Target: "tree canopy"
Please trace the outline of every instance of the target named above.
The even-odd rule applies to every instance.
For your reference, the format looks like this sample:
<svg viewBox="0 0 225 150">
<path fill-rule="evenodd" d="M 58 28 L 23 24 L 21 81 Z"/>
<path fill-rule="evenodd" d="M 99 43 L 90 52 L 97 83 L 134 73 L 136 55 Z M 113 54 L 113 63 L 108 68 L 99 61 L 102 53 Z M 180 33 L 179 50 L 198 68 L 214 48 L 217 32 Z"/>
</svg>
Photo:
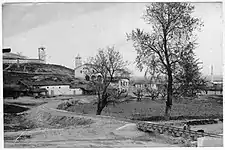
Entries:
<svg viewBox="0 0 225 150">
<path fill-rule="evenodd" d="M 171 109 L 172 104 L 173 88 L 173 76 L 182 57 L 181 56 L 186 49 L 192 47 L 193 49 L 196 44 L 196 39 L 195 30 L 200 28 L 202 24 L 199 18 L 192 17 L 192 13 L 194 10 L 194 6 L 189 3 L 173 2 L 157 2 L 146 6 L 146 9 L 143 18 L 151 27 L 151 31 L 147 32 L 140 29 L 135 29 L 129 34 L 127 34 L 128 40 L 133 40 L 133 45 L 137 52 L 136 62 L 139 69 L 143 70 L 144 66 L 148 70 L 152 70 L 154 67 L 154 74 L 160 73 L 166 75 L 167 79 L 167 96 L 165 116 L 169 117 L 169 113 Z M 154 65 L 152 65 L 151 61 L 154 61 Z"/>
<path fill-rule="evenodd" d="M 129 74 L 129 73 L 126 68 L 127 62 L 123 60 L 123 58 L 119 51 L 115 50 L 115 47 L 108 47 L 105 49 L 99 49 L 99 50 L 96 56 L 90 58 L 88 63 L 89 67 L 89 74 L 94 74 L 98 76 L 95 80 L 91 80 L 92 84 L 95 88 L 97 92 L 98 98 L 98 106 L 96 114 L 100 116 L 102 109 L 110 103 L 114 103 L 116 99 L 114 98 L 118 98 L 117 91 L 110 86 L 110 82 L 111 83 L 114 81 L 115 77 L 121 74 Z"/>
</svg>

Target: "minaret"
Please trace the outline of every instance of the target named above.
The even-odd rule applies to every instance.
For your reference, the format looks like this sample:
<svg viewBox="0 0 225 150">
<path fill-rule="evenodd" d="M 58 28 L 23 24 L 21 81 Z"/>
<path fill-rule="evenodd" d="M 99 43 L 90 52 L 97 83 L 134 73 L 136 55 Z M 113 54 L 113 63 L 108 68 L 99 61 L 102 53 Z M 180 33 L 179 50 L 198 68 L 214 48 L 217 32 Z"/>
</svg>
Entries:
<svg viewBox="0 0 225 150">
<path fill-rule="evenodd" d="M 211 81 L 213 84 L 213 66 L 212 64 L 210 70 L 211 68 Z"/>
<path fill-rule="evenodd" d="M 210 64 L 210 69 L 211 81 L 213 84 L 213 67 L 212 58 L 210 61 L 211 66 Z M 213 56 L 212 48 L 210 48 L 210 56 Z"/>
<path fill-rule="evenodd" d="M 82 65 L 82 59 L 78 53 L 77 57 L 75 57 L 75 66 L 74 73 L 74 77 L 78 78 L 82 78 L 83 76 L 83 67 L 81 67 Z"/>
</svg>

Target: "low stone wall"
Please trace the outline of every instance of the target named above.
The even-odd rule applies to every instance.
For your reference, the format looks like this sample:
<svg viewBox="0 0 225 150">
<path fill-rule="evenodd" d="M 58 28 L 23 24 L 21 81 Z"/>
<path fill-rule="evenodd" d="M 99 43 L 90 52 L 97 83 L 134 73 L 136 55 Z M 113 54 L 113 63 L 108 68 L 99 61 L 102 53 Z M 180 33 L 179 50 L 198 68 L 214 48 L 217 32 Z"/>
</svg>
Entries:
<svg viewBox="0 0 225 150">
<path fill-rule="evenodd" d="M 145 132 L 157 132 L 161 134 L 167 134 L 176 137 L 182 137 L 186 139 L 189 139 L 193 141 L 197 141 L 198 138 L 207 136 L 217 138 L 221 138 L 224 136 L 210 133 L 204 133 L 191 130 L 185 130 L 182 128 L 172 126 L 168 125 L 166 125 L 150 122 L 138 122 L 137 124 L 137 128 Z"/>
<path fill-rule="evenodd" d="M 195 125 L 203 125 L 212 124 L 216 124 L 224 121 L 223 120 L 222 118 L 220 119 L 197 119 L 185 121 L 181 121 L 177 122 L 178 121 L 173 122 L 175 121 L 171 122 L 161 122 L 164 123 L 167 125 L 176 126 L 183 126 L 184 124 L 188 124 L 192 126 Z"/>
</svg>

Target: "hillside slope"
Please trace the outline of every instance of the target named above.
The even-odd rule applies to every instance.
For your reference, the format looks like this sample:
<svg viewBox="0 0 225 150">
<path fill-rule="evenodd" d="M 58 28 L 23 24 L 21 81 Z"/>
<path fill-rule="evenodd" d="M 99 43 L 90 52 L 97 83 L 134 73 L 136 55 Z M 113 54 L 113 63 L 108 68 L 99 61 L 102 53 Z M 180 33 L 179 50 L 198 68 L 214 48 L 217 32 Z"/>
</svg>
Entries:
<svg viewBox="0 0 225 150">
<path fill-rule="evenodd" d="M 47 64 L 31 63 L 25 63 L 23 64 L 19 64 L 19 67 L 17 67 L 17 64 L 3 64 L 3 70 L 6 71 L 17 71 L 29 73 L 44 73 L 59 74 L 73 76 L 74 72 L 74 70 L 66 67 L 64 66 L 53 64 Z"/>
<path fill-rule="evenodd" d="M 67 82 L 67 83 L 72 81 L 74 77 L 74 73 L 73 69 L 67 68 L 68 67 L 52 64 L 39 64 L 31 63 L 28 63 L 24 64 L 20 64 L 18 68 L 17 65 L 18 64 L 3 64 L 3 80 L 4 84 L 17 84 L 18 81 L 28 81 L 32 82 L 39 81 L 45 80 L 43 81 L 53 80 L 57 82 L 59 81 L 62 82 Z"/>
</svg>

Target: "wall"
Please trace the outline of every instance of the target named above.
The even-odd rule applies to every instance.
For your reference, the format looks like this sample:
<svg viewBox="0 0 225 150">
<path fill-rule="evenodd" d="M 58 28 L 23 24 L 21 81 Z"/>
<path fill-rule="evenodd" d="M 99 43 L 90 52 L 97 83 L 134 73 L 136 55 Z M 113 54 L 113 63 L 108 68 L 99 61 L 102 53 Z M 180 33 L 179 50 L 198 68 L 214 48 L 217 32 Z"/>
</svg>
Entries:
<svg viewBox="0 0 225 150">
<path fill-rule="evenodd" d="M 18 63 L 46 63 L 42 60 L 36 59 L 23 59 L 25 60 L 22 59 L 18 61 L 20 62 Z M 17 59 L 3 59 L 3 63 L 17 63 Z"/>
<path fill-rule="evenodd" d="M 82 66 L 75 68 L 74 74 L 75 78 L 85 79 L 85 74 L 84 73 L 83 66 Z"/>
<path fill-rule="evenodd" d="M 61 95 L 80 95 L 82 94 L 82 90 L 80 89 L 70 89 L 70 86 L 68 85 L 61 85 L 57 86 L 42 86 L 39 88 L 46 88 L 44 89 L 48 90 L 48 95 L 54 96 Z"/>
<path fill-rule="evenodd" d="M 182 137 L 186 139 L 189 139 L 193 141 L 197 141 L 199 137 L 200 138 L 206 136 L 210 137 L 214 137 L 218 139 L 222 138 L 224 136 L 217 134 L 203 132 L 199 132 L 192 130 L 185 130 L 182 128 L 177 127 L 169 125 L 162 124 L 158 123 L 148 122 L 138 122 L 137 124 L 137 128 L 142 131 L 147 132 L 157 132 L 161 134 L 167 134 L 176 137 Z"/>
</svg>

